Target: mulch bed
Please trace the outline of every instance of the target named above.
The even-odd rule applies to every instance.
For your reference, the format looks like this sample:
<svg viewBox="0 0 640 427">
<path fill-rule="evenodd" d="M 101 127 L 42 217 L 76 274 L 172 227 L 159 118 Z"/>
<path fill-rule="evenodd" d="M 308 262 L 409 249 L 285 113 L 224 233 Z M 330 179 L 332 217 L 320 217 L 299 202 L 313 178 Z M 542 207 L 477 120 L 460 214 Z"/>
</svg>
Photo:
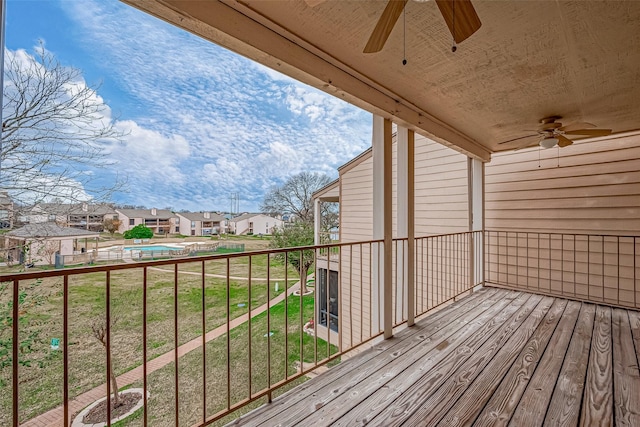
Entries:
<svg viewBox="0 0 640 427">
<path fill-rule="evenodd" d="M 113 398 L 110 399 L 111 403 L 111 419 L 114 419 L 126 413 L 136 405 L 142 398 L 142 393 L 125 393 L 120 392 L 120 404 L 118 407 L 114 407 Z M 83 418 L 82 422 L 86 424 L 107 423 L 107 404 L 108 400 L 105 400 L 93 408 Z"/>
</svg>

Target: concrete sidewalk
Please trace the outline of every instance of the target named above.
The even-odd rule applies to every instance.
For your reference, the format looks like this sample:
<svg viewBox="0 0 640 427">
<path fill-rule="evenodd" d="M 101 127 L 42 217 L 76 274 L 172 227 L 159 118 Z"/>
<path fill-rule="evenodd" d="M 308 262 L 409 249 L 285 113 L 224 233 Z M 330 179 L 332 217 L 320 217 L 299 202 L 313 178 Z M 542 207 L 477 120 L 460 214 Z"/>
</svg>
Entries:
<svg viewBox="0 0 640 427">
<path fill-rule="evenodd" d="M 59 427 L 63 425 L 64 417 L 64 406 L 59 406 L 20 425 L 24 427 Z M 95 401 L 106 396 L 106 384 L 102 384 L 84 393 L 69 401 L 70 417 Z M 147 375 L 175 361 L 174 349 L 147 362 Z M 143 378 L 143 366 L 141 365 L 117 377 L 117 381 L 119 388 L 129 385 Z M 178 357 L 181 357 L 203 345 L 201 336 L 178 347 Z M 224 324 L 206 333 L 205 338 L 208 342 L 226 333 L 228 325 Z M 249 317 L 248 313 L 229 321 L 229 328 L 233 329 L 248 321 Z M 268 304 L 266 303 L 250 311 L 255 316 L 267 310 Z M 270 307 L 284 300 L 285 292 L 270 301 Z M 289 296 L 299 288 L 299 282 L 288 289 Z"/>
</svg>

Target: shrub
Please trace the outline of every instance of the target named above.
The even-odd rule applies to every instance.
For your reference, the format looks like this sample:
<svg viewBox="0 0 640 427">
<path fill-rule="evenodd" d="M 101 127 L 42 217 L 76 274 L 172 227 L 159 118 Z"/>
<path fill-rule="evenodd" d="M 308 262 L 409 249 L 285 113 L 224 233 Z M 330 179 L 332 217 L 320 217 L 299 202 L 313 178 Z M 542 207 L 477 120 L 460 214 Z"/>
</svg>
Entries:
<svg viewBox="0 0 640 427">
<path fill-rule="evenodd" d="M 151 238 L 154 236 L 153 231 L 149 228 L 142 224 L 138 224 L 130 230 L 125 231 L 124 236 L 125 239 L 140 239 Z"/>
</svg>

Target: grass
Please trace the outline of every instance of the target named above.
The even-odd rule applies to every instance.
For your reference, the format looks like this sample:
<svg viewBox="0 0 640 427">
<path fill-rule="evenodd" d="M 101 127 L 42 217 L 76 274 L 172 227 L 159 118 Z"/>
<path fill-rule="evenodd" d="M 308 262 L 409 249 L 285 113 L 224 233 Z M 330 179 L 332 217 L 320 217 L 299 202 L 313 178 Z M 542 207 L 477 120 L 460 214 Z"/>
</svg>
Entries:
<svg viewBox="0 0 640 427">
<path fill-rule="evenodd" d="M 62 278 L 46 278 L 34 289 L 30 298 L 37 298 L 40 302 L 25 313 L 20 328 L 21 338 L 35 331 L 39 337 L 28 357 L 32 361 L 31 367 L 20 367 L 20 418 L 25 421 L 62 403 L 62 351 L 50 350 L 50 338 L 62 338 Z M 172 267 L 147 270 L 147 334 L 149 359 L 172 350 L 174 346 L 174 304 L 177 300 L 178 314 L 178 344 L 184 343 L 200 335 L 202 331 L 202 261 L 179 265 L 177 293 L 174 288 L 174 276 Z M 105 350 L 92 335 L 91 323 L 105 315 L 105 273 L 93 273 L 69 277 L 69 378 L 71 398 L 105 382 L 106 378 Z M 248 312 L 249 298 L 253 309 L 267 302 L 267 281 L 253 281 L 250 294 L 247 280 L 249 265 L 247 256 L 230 260 L 205 261 L 205 307 L 206 329 L 210 330 Z M 119 319 L 112 329 L 113 361 L 117 376 L 142 363 L 142 319 L 143 271 L 139 268 L 111 272 L 111 313 Z M 274 360 L 283 360 L 285 352 L 278 347 L 284 342 L 284 303 L 281 310 L 277 305 L 271 309 L 273 334 L 271 341 Z M 0 425 L 9 424 L 11 409 L 11 369 L 6 367 L 0 373 Z M 252 326 L 255 357 L 265 358 L 266 350 L 263 345 L 267 340 L 258 331 L 266 328 L 266 314 L 254 318 Z M 285 268 L 276 260 L 270 259 L 270 298 L 275 297 L 274 286 L 279 281 L 280 295 L 284 289 Z M 267 256 L 256 256 L 251 259 L 251 274 L 253 278 L 265 278 L 267 270 Z M 233 343 L 248 339 L 248 324 L 232 330 Z M 240 361 L 248 347 L 246 343 L 233 351 L 234 360 Z M 220 352 L 219 344 L 212 342 L 207 346 L 207 358 Z M 296 354 L 289 341 L 288 369 L 292 368 Z M 309 310 L 306 298 L 302 319 L 306 321 L 313 315 L 313 305 Z M 289 286 L 296 282 L 296 272 L 288 268 Z M 216 275 L 225 276 L 227 269 L 239 278 L 227 280 Z M 187 364 L 198 354 L 197 350 L 179 362 Z M 285 369 L 274 365 L 272 371 L 275 376 Z M 239 371 L 246 368 L 246 360 L 233 368 Z M 10 292 L 0 296 L 0 302 L 8 300 L 11 296 Z M 262 361 L 254 360 L 254 366 L 266 369 Z M 208 364 L 212 370 L 218 363 L 214 357 Z M 257 386 L 263 381 L 259 375 L 252 383 Z M 291 305 L 288 315 L 293 316 L 297 309 Z M 226 307 L 227 295 L 230 302 L 228 315 Z M 217 408 L 219 403 L 212 402 L 209 408 Z M 311 352 L 304 350 L 305 360 Z M 180 374 L 181 381 L 190 377 Z"/>
<path fill-rule="evenodd" d="M 269 382 L 273 384 L 287 377 L 291 378 L 296 372 L 296 362 L 300 361 L 302 351 L 304 361 L 310 363 L 324 359 L 329 353 L 334 354 L 339 350 L 333 345 L 329 347 L 326 342 L 301 332 L 300 327 L 314 312 L 314 296 L 303 297 L 302 308 L 299 297 L 288 297 L 285 317 L 285 302 L 280 302 L 271 308 L 269 315 L 265 312 L 253 318 L 251 324 L 245 323 L 230 331 L 228 347 L 226 333 L 206 344 L 206 370 L 203 370 L 203 354 L 201 347 L 181 358 L 178 365 L 180 406 L 178 412 L 180 425 L 192 425 L 202 418 L 204 409 L 203 384 L 206 384 L 206 414 L 210 416 L 243 399 L 262 390 Z M 174 426 L 175 413 L 175 365 L 172 363 L 148 376 L 150 393 L 152 397 L 149 401 L 149 424 L 156 426 Z M 221 425 L 264 403 L 264 399 L 260 399 L 213 425 Z M 305 381 L 305 377 L 300 377 L 278 391 L 277 395 Z M 128 426 L 139 425 L 139 419 L 130 419 L 121 425 Z M 227 363 L 228 359 L 230 367 L 229 395 L 227 395 Z M 249 361 L 248 342 L 251 342 L 251 365 Z M 269 362 L 265 356 L 270 346 L 271 358 Z M 264 337 L 270 329 L 273 335 Z M 142 387 L 141 381 L 132 386 Z"/>
</svg>

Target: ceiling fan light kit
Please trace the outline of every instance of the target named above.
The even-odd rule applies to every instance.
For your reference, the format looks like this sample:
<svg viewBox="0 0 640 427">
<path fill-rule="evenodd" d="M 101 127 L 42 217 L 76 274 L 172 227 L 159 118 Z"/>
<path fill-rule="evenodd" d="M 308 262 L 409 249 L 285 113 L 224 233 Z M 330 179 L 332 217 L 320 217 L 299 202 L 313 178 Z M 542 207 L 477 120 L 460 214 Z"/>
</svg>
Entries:
<svg viewBox="0 0 640 427">
<path fill-rule="evenodd" d="M 575 142 L 568 136 L 589 137 L 598 137 L 607 136 L 612 133 L 612 129 L 597 129 L 593 124 L 585 122 L 577 122 L 564 126 L 558 121 L 563 117 L 559 116 L 551 116 L 540 119 L 536 134 L 521 137 L 498 143 L 502 144 L 512 143 L 520 140 L 524 140 L 522 144 L 514 148 L 516 150 L 532 146 L 534 139 L 539 146 L 546 149 L 557 146 L 563 148 L 571 145 Z"/>
<path fill-rule="evenodd" d="M 559 142 L 558 138 L 552 137 L 546 137 L 540 141 L 539 145 L 543 148 L 547 149 L 548 148 L 552 148 L 557 145 L 558 141 Z"/>
</svg>

